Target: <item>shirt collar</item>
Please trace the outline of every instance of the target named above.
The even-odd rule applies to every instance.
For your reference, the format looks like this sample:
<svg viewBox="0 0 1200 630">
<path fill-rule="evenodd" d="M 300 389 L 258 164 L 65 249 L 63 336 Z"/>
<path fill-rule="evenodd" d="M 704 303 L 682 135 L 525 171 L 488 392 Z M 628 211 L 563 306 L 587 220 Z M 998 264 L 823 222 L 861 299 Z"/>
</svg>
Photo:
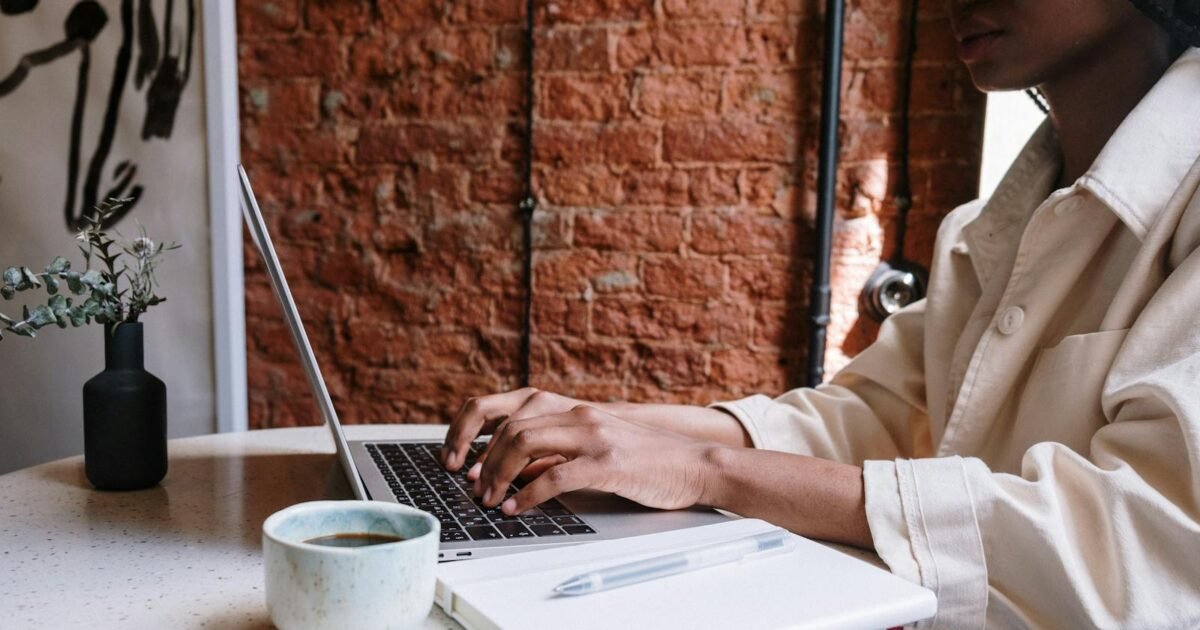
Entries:
<svg viewBox="0 0 1200 630">
<path fill-rule="evenodd" d="M 1142 240 L 1153 221 L 1167 204 L 1200 154 L 1200 126 L 1196 111 L 1200 104 L 1200 49 L 1190 48 L 1181 55 L 1120 125 L 1087 172 L 1077 181 L 1077 185 L 1086 189 L 1108 205 L 1138 239 Z"/>
</svg>

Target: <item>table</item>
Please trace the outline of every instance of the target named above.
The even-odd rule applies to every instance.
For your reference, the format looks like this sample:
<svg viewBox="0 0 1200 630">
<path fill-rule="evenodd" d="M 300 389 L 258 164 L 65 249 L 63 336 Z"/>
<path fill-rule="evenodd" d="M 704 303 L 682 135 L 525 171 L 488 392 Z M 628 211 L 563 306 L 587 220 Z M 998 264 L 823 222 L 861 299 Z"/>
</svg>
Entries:
<svg viewBox="0 0 1200 630">
<path fill-rule="evenodd" d="M 273 512 L 301 501 L 353 497 L 336 459 L 332 440 L 326 427 L 305 427 L 202 436 L 169 441 L 169 473 L 159 486 L 135 492 L 94 491 L 84 476 L 82 456 L 65 459 L 0 476 L 0 626 L 7 629 L 56 627 L 185 628 L 271 628 L 264 600 L 261 554 L 261 523 Z M 349 439 L 442 439 L 445 425 L 352 425 L 345 428 Z M 461 627 L 435 606 L 423 626 L 429 629 L 456 629 Z M 835 544 L 835 548 L 883 567 L 876 555 Z"/>
<path fill-rule="evenodd" d="M 297 502 L 330 498 L 353 498 L 336 459 L 330 432 L 323 426 L 201 436 L 169 441 L 169 473 L 158 487 L 132 492 L 104 492 L 93 490 L 84 477 L 82 457 L 72 457 L 0 476 L 0 628 L 271 628 L 265 604 L 261 550 L 261 524 L 269 514 Z M 442 438 L 446 426 L 373 425 L 345 427 L 350 439 Z M 460 628 L 435 605 L 423 627 L 431 629 Z"/>
</svg>

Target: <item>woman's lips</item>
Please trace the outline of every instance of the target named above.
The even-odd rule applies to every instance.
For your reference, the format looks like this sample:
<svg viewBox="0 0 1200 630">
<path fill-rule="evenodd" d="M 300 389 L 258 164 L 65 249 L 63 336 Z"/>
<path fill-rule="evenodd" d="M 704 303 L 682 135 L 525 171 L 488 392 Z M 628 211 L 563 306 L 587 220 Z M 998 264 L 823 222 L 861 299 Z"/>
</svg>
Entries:
<svg viewBox="0 0 1200 630">
<path fill-rule="evenodd" d="M 997 30 L 971 35 L 960 40 L 958 46 L 958 55 L 961 60 L 967 63 L 977 61 L 986 55 L 993 45 L 1002 35 L 1002 31 Z"/>
</svg>

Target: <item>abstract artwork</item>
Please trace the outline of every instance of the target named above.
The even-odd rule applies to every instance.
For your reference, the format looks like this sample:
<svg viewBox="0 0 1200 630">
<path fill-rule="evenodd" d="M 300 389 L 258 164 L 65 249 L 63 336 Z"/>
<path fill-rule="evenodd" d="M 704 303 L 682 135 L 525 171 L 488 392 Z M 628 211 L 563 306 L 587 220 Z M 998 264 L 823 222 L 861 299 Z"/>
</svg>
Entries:
<svg viewBox="0 0 1200 630">
<path fill-rule="evenodd" d="M 193 0 L 182 0 L 179 11 L 184 17 L 177 23 L 176 1 L 166 0 L 159 12 L 150 0 L 121 0 L 114 17 L 98 2 L 87 0 L 74 3 L 62 23 L 62 31 L 38 48 L 25 53 L 10 71 L 0 66 L 0 101 L 19 89 L 36 89 L 38 68 L 50 64 L 70 64 L 78 69 L 69 128 L 69 151 L 64 176 L 64 222 L 69 231 L 81 229 L 85 217 L 92 217 L 97 202 L 111 197 L 128 198 L 133 201 L 109 219 L 107 227 L 120 221 L 140 200 L 147 185 L 138 179 L 138 164 L 129 158 L 112 163 L 112 147 L 120 112 L 132 73 L 132 85 L 146 100 L 140 134 L 141 140 L 170 139 L 183 91 L 190 81 L 196 36 L 196 9 Z M 111 77 L 95 82 L 91 75 L 94 41 L 108 29 L 119 29 L 119 46 L 110 53 L 116 56 Z M 39 0 L 0 0 L 0 19 L 8 23 L 38 10 Z M 84 120 L 89 113 L 101 116 L 91 155 L 83 156 Z M 104 111 L 88 113 L 89 90 L 105 90 Z"/>
<path fill-rule="evenodd" d="M 228 42 L 236 35 L 230 23 L 222 34 L 206 21 L 211 4 L 230 0 L 9 0 L 0 0 L 0 265 L 20 264 L 38 267 L 60 254 L 82 268 L 83 260 L 75 253 L 74 233 L 99 202 L 111 197 L 130 198 L 127 214 L 111 217 L 107 226 L 129 237 L 143 228 L 183 247 L 161 266 L 159 281 L 166 301 L 146 324 L 146 365 L 168 384 L 168 431 L 173 437 L 213 431 L 215 407 L 213 216 L 228 209 L 227 201 L 211 198 L 210 137 L 225 137 L 225 125 L 210 127 L 207 116 L 215 111 L 205 96 L 215 78 L 236 77 L 236 67 L 210 68 L 207 59 L 210 38 Z M 103 368 L 103 338 L 101 329 L 50 330 L 28 343 L 4 343 L 0 350 L 0 364 L 23 366 L 8 372 L 0 393 L 0 418 L 29 418 L 29 422 L 0 422 L 0 471 L 80 452 L 82 403 L 77 387 L 67 386 L 60 395 L 45 396 L 47 382 L 80 385 Z"/>
</svg>

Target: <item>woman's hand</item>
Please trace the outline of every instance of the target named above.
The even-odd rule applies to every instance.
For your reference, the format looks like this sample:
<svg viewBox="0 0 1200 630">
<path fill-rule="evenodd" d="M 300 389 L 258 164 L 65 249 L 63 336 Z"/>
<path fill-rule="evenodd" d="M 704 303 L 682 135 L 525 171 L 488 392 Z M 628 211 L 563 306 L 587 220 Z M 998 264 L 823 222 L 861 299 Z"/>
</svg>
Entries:
<svg viewBox="0 0 1200 630">
<path fill-rule="evenodd" d="M 539 415 L 513 416 L 501 422 L 492 439 L 476 485 L 487 508 L 502 504 L 502 512 L 511 515 L 525 511 L 560 494 L 582 489 L 592 489 L 614 493 L 649 507 L 668 509 L 689 507 L 702 501 L 711 471 L 706 455 L 715 445 L 625 419 L 585 404 L 576 404 L 566 411 Z M 554 462 L 512 497 L 505 499 L 505 493 L 511 482 L 532 463 L 556 457 Z"/>
<path fill-rule="evenodd" d="M 470 444 L 480 435 L 493 434 L 502 421 L 565 413 L 585 402 L 534 388 L 525 388 L 499 394 L 470 398 L 464 403 L 457 416 L 450 425 L 441 454 L 443 464 L 449 471 L 457 471 L 464 465 Z"/>
</svg>

